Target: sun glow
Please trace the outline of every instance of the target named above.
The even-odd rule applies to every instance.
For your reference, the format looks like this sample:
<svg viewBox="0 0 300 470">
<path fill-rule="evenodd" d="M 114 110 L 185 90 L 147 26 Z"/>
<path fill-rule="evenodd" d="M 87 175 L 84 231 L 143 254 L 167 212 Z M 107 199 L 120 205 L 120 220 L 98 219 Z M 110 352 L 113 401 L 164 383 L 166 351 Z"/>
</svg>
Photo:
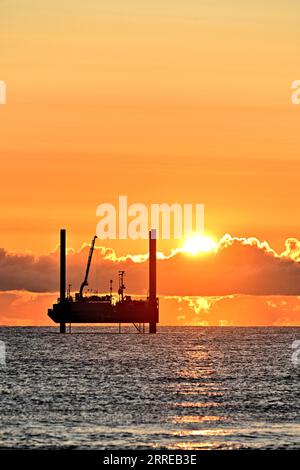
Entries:
<svg viewBox="0 0 300 470">
<path fill-rule="evenodd" d="M 212 251 L 216 246 L 216 244 L 211 238 L 203 236 L 195 236 L 186 240 L 183 246 L 182 251 L 192 255 L 196 255 L 199 253 L 204 252 L 206 253 Z"/>
</svg>

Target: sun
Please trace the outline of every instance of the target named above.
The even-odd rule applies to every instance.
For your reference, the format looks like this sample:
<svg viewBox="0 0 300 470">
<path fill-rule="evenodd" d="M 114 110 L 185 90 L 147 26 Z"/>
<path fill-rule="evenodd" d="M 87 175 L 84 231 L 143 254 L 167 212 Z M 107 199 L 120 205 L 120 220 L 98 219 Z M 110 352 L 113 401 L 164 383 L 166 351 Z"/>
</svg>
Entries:
<svg viewBox="0 0 300 470">
<path fill-rule="evenodd" d="M 192 255 L 196 255 L 202 252 L 206 253 L 211 251 L 216 247 L 216 243 L 210 238 L 205 236 L 194 236 L 186 240 L 182 248 L 182 251 Z"/>
</svg>

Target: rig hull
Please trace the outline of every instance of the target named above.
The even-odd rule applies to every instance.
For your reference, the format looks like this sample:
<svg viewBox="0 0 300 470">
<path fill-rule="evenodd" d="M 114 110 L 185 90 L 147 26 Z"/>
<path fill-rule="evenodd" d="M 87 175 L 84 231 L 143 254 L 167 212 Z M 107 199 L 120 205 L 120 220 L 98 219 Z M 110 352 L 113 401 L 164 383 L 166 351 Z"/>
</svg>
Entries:
<svg viewBox="0 0 300 470">
<path fill-rule="evenodd" d="M 55 323 L 59 323 L 63 322 L 68 323 L 142 323 L 158 323 L 158 304 L 154 310 L 148 301 L 119 302 L 115 305 L 108 302 L 79 301 L 77 302 L 65 302 L 64 306 L 62 303 L 54 304 L 52 308 L 48 310 L 48 315 Z"/>
</svg>

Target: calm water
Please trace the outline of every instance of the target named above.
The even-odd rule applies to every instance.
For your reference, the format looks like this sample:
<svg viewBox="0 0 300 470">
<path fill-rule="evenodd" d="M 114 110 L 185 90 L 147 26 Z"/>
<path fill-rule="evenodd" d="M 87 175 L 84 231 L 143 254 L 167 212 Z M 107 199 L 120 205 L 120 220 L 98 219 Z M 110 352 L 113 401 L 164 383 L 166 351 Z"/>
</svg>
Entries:
<svg viewBox="0 0 300 470">
<path fill-rule="evenodd" d="M 1 386 L 1 414 L 0 447 L 51 448 L 57 447 L 97 449 L 154 448 L 199 449 L 268 448 L 300 448 L 300 364 L 297 368 L 291 363 L 292 342 L 300 337 L 300 328 L 162 328 L 157 335 L 125 334 L 111 334 L 107 328 L 82 328 L 72 335 L 59 335 L 54 328 L 0 328 L 0 339 L 6 343 L 6 367 L 0 366 Z"/>
</svg>

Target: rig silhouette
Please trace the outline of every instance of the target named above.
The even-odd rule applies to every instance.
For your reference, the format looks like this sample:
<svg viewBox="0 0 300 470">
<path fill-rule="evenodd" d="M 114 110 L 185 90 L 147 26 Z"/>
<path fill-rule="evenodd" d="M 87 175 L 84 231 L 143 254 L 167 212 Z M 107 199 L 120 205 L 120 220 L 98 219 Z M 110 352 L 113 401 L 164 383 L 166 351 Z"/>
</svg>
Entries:
<svg viewBox="0 0 300 470">
<path fill-rule="evenodd" d="M 112 280 L 110 280 L 110 295 L 95 295 L 85 296 L 83 291 L 88 284 L 88 279 L 95 243 L 97 237 L 95 235 L 92 241 L 89 253 L 85 275 L 84 279 L 81 285 L 79 292 L 75 294 L 74 299 L 69 290 L 66 295 L 66 229 L 60 230 L 60 296 L 57 302 L 48 311 L 48 315 L 55 323 L 59 323 L 60 327 L 60 333 L 66 333 L 66 323 L 70 324 L 70 331 L 72 323 L 92 323 L 119 324 L 119 332 L 121 332 L 121 324 L 133 323 L 139 333 L 145 333 L 145 324 L 149 323 L 149 333 L 156 333 L 156 328 L 159 321 L 159 303 L 156 293 L 156 233 L 154 229 L 149 232 L 149 296 L 143 300 L 134 300 L 129 296 L 124 294 L 125 287 L 124 280 L 125 271 L 118 271 L 119 280 L 118 299 L 116 302 L 112 293 Z"/>
</svg>

